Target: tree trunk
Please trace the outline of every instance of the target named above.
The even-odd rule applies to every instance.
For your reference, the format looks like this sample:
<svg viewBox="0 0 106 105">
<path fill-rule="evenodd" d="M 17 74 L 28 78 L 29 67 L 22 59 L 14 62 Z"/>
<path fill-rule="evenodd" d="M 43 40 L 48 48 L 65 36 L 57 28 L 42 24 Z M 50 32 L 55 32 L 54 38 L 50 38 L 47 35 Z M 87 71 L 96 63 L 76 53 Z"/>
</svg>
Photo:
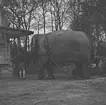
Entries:
<svg viewBox="0 0 106 105">
<path fill-rule="evenodd" d="M 54 31 L 53 24 L 53 17 L 52 8 L 50 7 L 51 19 L 51 23 L 52 33 Z M 52 1 L 51 4 L 52 6 Z"/>
<path fill-rule="evenodd" d="M 39 25 L 39 21 L 38 23 L 38 35 L 39 33 L 40 28 Z"/>
<path fill-rule="evenodd" d="M 45 25 L 46 27 L 45 15 L 43 12 L 44 24 L 43 22 L 44 26 L 44 35 L 46 30 L 46 29 Z"/>
<path fill-rule="evenodd" d="M 45 14 L 45 6 L 43 1 L 42 0 L 42 5 L 43 15 L 43 19 L 44 31 L 44 35 L 46 30 L 45 24 L 46 26 Z"/>
<path fill-rule="evenodd" d="M 25 50 L 27 53 L 28 42 L 27 44 L 28 38 L 28 36 L 26 36 L 25 41 Z"/>
<path fill-rule="evenodd" d="M 99 24 L 96 24 L 96 33 L 97 39 L 99 42 L 100 30 Z"/>
</svg>

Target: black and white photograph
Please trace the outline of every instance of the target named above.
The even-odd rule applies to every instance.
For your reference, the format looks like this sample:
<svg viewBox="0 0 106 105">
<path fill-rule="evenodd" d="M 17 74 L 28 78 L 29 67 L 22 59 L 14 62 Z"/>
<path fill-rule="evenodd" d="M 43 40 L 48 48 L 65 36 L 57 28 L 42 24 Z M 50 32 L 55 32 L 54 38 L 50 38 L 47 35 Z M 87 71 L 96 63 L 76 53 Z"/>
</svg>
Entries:
<svg viewBox="0 0 106 105">
<path fill-rule="evenodd" d="M 0 0 L 0 105 L 106 105 L 106 0 Z"/>
</svg>

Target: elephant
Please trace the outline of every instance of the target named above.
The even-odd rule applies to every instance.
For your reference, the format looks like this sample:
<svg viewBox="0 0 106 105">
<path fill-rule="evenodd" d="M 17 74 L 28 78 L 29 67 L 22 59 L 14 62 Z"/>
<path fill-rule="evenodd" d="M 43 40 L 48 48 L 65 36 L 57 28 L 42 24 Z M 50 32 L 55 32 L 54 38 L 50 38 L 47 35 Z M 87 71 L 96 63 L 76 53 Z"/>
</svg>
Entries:
<svg viewBox="0 0 106 105">
<path fill-rule="evenodd" d="M 55 77 L 53 72 L 53 68 L 57 65 L 61 67 L 64 66 L 74 64 L 75 66 L 74 70 L 72 70 L 72 74 L 80 78 L 90 78 L 90 71 L 88 68 L 89 64 L 91 63 L 92 55 L 92 49 L 93 49 L 91 40 L 90 39 L 86 34 L 80 31 L 63 30 L 60 30 L 45 34 L 38 34 L 40 35 L 35 34 L 32 38 L 31 42 L 32 58 L 37 66 L 38 70 L 38 79 L 40 80 L 45 78 L 44 71 L 44 69 L 47 69 L 48 76 L 47 79 L 54 79 Z"/>
</svg>

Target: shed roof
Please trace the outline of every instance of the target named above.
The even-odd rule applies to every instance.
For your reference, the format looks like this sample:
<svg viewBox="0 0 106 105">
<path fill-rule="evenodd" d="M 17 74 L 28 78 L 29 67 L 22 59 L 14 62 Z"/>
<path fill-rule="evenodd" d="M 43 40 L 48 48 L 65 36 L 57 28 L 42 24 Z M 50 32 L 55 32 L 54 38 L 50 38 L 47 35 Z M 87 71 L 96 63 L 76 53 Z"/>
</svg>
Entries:
<svg viewBox="0 0 106 105">
<path fill-rule="evenodd" d="M 0 27 L 0 32 L 6 35 L 11 38 L 20 37 L 26 36 L 30 35 L 34 33 L 33 31 L 24 30 L 20 29 L 17 29 L 5 27 Z"/>
</svg>

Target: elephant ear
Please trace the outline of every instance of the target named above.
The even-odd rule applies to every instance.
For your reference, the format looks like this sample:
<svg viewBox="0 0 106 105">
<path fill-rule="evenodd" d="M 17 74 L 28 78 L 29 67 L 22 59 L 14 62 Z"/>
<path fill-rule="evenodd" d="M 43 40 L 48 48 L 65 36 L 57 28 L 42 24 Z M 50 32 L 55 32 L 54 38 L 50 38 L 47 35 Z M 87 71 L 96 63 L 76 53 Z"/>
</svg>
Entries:
<svg viewBox="0 0 106 105">
<path fill-rule="evenodd" d="M 38 39 L 39 36 L 37 35 L 35 36 L 34 36 L 32 40 L 33 40 L 33 52 L 36 53 L 37 53 L 39 48 Z"/>
</svg>

